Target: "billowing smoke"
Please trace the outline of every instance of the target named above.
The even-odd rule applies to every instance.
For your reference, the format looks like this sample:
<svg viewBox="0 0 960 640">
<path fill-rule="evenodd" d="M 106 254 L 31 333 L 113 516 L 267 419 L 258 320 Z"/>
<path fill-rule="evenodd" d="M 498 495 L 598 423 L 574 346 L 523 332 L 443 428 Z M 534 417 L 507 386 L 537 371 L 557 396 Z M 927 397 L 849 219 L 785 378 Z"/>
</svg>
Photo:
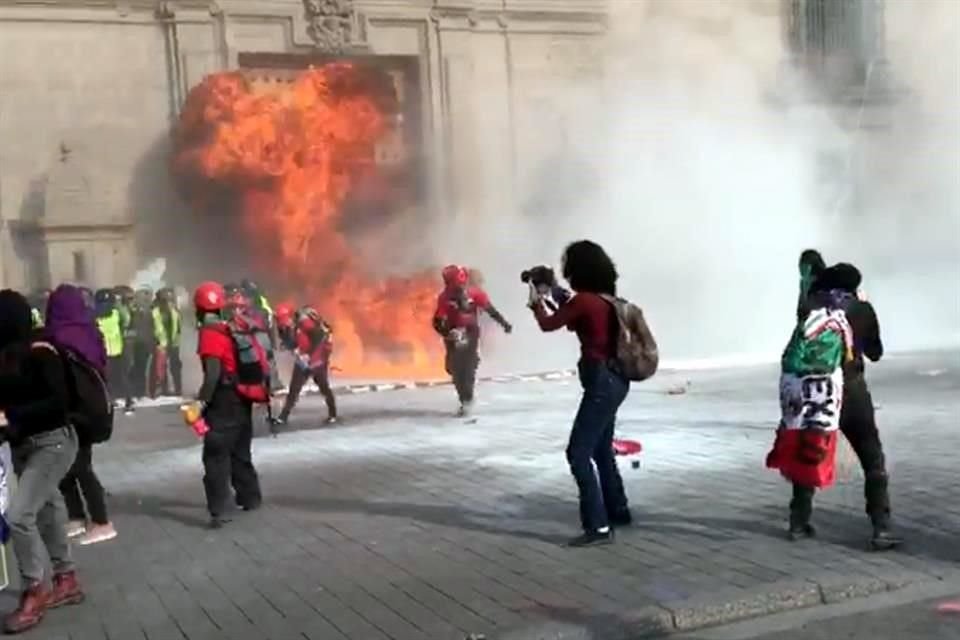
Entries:
<svg viewBox="0 0 960 640">
<path fill-rule="evenodd" d="M 880 137 L 862 131 L 855 145 L 863 160 L 862 216 L 843 223 L 836 249 L 837 255 L 850 255 L 865 271 L 865 285 L 881 315 L 886 339 L 891 348 L 932 347 L 960 343 L 960 4 L 949 0 L 929 0 L 919 12 L 916 4 L 907 0 L 886 2 L 886 50 L 891 66 L 896 102 L 890 113 L 891 129 Z M 870 122 L 869 112 L 863 121 Z"/>
<path fill-rule="evenodd" d="M 909 1 L 888 3 L 893 71 L 918 97 L 895 110 L 894 132 L 881 135 L 863 131 L 862 123 L 840 127 L 838 114 L 807 98 L 811 89 L 789 73 L 778 2 L 673 0 L 612 0 L 612 28 L 598 64 L 604 79 L 557 83 L 551 92 L 564 115 L 560 123 L 544 113 L 539 137 L 525 129 L 525 138 L 542 140 L 535 169 L 521 174 L 517 208 L 496 209 L 481 199 L 482 229 L 473 216 L 461 215 L 439 232 L 441 246 L 458 246 L 468 260 L 484 269 L 493 298 L 509 296 L 506 306 L 514 315 L 525 315 L 517 273 L 522 266 L 545 261 L 556 264 L 565 243 L 585 236 L 604 244 L 620 266 L 622 293 L 643 305 L 667 359 L 777 357 L 790 330 L 797 291 L 796 259 L 803 248 L 821 247 L 828 261 L 851 260 L 863 266 L 866 287 L 879 310 L 891 348 L 915 347 L 917 335 L 941 335 L 958 326 L 957 289 L 958 244 L 956 3 L 931 1 L 920 26 Z M 569 359 L 569 353 L 540 337 L 525 316 L 520 323 L 522 338 L 493 354 L 500 365 L 518 369 Z M 852 196 L 850 166 L 863 166 L 860 187 Z M 853 165 L 863 154 L 886 161 Z M 856 216 L 847 211 L 853 196 L 862 210 Z M 484 157 L 487 166 L 503 160 Z"/>
</svg>

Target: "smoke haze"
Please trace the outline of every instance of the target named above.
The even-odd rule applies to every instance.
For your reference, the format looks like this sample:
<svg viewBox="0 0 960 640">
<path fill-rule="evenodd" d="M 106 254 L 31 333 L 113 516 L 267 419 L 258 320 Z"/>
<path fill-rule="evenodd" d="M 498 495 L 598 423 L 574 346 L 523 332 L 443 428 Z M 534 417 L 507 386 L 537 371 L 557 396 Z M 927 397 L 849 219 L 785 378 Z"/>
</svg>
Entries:
<svg viewBox="0 0 960 640">
<path fill-rule="evenodd" d="M 558 136 L 555 121 L 544 117 L 540 169 L 521 177 L 518 209 L 483 210 L 482 227 L 462 212 L 432 240 L 444 260 L 463 261 L 483 268 L 490 294 L 517 320 L 519 338 L 492 338 L 494 368 L 530 370 L 569 362 L 571 353 L 537 332 L 522 305 L 525 292 L 517 280 L 520 268 L 542 262 L 557 264 L 564 244 L 584 236 L 604 244 L 619 266 L 621 293 L 643 306 L 667 360 L 777 357 L 791 329 L 798 285 L 796 260 L 802 248 L 821 247 L 827 261 L 853 261 L 863 268 L 867 290 L 878 309 L 890 350 L 946 341 L 960 329 L 960 296 L 957 288 L 960 253 L 957 116 L 958 110 L 957 28 L 960 6 L 951 0 L 930 1 L 920 13 L 911 1 L 888 2 L 889 51 L 896 79 L 912 92 L 895 113 L 893 133 L 873 137 L 838 125 L 836 116 L 809 100 L 775 101 L 773 93 L 798 98 L 804 89 L 799 79 L 787 76 L 778 1 L 612 0 L 612 28 L 602 53 L 602 94 L 591 83 L 554 88 L 569 130 Z M 851 196 L 841 172 L 856 154 L 866 154 L 865 190 L 856 195 L 867 211 L 853 218 L 840 210 Z"/>
</svg>

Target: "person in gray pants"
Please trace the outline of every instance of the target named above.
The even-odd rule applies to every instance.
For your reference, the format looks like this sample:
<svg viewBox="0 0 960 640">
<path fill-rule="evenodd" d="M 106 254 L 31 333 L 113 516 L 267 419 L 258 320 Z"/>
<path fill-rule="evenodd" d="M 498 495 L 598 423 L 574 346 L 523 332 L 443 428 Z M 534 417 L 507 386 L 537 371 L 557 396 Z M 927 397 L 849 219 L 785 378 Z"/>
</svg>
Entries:
<svg viewBox="0 0 960 640">
<path fill-rule="evenodd" d="M 9 290 L 0 291 L 0 433 L 9 441 L 18 482 L 6 514 L 23 588 L 18 608 L 3 619 L 5 633 L 19 633 L 39 625 L 47 609 L 82 602 L 84 596 L 77 579 L 66 534 L 66 510 L 58 485 L 73 463 L 78 451 L 77 435 L 68 420 L 69 394 L 65 366 L 58 351 L 51 344 L 31 340 L 30 307 L 21 295 Z M 47 573 L 48 559 L 53 575 Z"/>
</svg>

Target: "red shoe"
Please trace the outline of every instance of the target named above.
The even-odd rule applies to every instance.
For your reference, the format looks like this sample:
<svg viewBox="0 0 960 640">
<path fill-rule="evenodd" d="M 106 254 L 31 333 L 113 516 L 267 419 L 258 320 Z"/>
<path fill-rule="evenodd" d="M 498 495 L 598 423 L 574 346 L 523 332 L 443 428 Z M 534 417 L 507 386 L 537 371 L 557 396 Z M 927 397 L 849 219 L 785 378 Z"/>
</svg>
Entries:
<svg viewBox="0 0 960 640">
<path fill-rule="evenodd" d="M 84 600 L 85 596 L 77 579 L 75 570 L 59 573 L 54 575 L 53 582 L 53 589 L 47 604 L 48 610 L 62 606 L 79 604 Z"/>
<path fill-rule="evenodd" d="M 8 634 L 17 634 L 33 628 L 41 622 L 48 605 L 50 593 L 42 583 L 33 583 L 21 595 L 19 606 L 16 610 L 6 616 L 4 620 L 4 631 Z"/>
</svg>

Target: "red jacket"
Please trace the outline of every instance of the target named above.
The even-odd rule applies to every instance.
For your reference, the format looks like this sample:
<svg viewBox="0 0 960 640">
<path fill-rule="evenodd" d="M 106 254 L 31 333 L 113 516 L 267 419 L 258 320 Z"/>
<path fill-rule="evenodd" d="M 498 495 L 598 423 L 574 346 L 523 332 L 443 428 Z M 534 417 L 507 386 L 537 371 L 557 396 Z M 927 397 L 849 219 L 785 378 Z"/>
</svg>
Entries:
<svg viewBox="0 0 960 640">
<path fill-rule="evenodd" d="M 479 331 L 479 314 L 481 310 L 490 312 L 492 307 L 489 297 L 483 290 L 477 287 L 467 287 L 465 288 L 448 288 L 443 290 L 438 297 L 434 318 L 435 326 L 440 324 L 447 330 L 465 328 Z"/>
<path fill-rule="evenodd" d="M 306 316 L 297 324 L 295 336 L 297 348 L 302 357 L 306 358 L 308 366 L 312 369 L 327 366 L 333 350 L 332 335 L 328 327 Z"/>
</svg>

